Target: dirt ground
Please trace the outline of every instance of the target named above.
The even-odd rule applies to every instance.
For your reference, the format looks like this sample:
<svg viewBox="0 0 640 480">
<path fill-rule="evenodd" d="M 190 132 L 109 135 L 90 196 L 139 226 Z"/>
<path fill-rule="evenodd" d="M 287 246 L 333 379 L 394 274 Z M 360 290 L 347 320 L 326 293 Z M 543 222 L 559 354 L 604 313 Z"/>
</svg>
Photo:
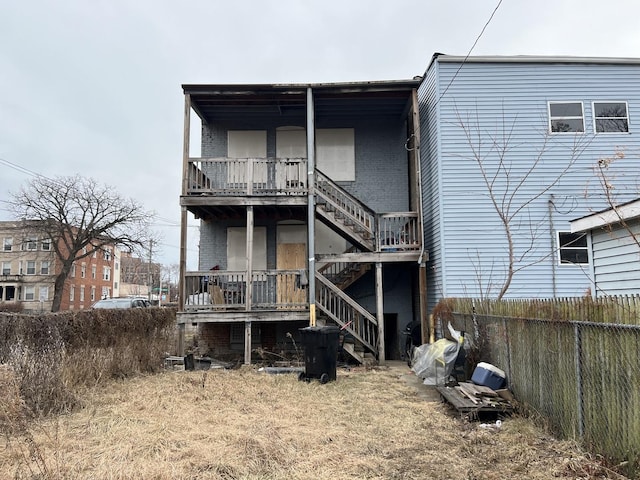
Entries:
<svg viewBox="0 0 640 480">
<path fill-rule="evenodd" d="M 453 479 L 457 480 L 526 479 L 578 479 L 623 478 L 569 442 L 558 441 L 526 419 L 517 416 L 503 420 L 500 429 L 493 424 L 470 423 L 459 418 L 412 377 L 407 368 L 396 364 L 386 368 L 339 370 L 337 381 L 322 385 L 318 381 L 300 382 L 294 374 L 270 375 L 251 368 L 186 372 L 171 370 L 159 375 L 123 380 L 85 392 L 82 409 L 73 413 L 29 424 L 28 428 L 5 434 L 0 447 L 0 479 L 274 479 Z"/>
</svg>

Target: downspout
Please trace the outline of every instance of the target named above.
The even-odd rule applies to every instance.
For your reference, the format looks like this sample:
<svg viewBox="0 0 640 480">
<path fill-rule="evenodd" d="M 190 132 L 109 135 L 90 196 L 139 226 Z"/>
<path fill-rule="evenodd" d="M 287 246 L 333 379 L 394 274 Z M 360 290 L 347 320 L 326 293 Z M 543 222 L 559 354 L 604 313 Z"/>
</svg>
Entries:
<svg viewBox="0 0 640 480">
<path fill-rule="evenodd" d="M 554 204 L 554 197 L 551 193 L 548 203 L 548 208 L 549 222 L 550 234 L 551 256 L 551 261 L 552 273 L 551 277 L 552 281 L 552 298 L 557 298 L 556 271 L 555 232 L 553 216 Z"/>
<path fill-rule="evenodd" d="M 308 230 L 307 248 L 308 252 L 308 294 L 310 321 L 310 326 L 316 326 L 315 295 L 315 194 L 314 180 L 315 168 L 315 128 L 314 115 L 313 92 L 311 87 L 307 87 L 307 94 L 307 178 L 308 200 L 308 214 L 307 218 Z"/>
</svg>

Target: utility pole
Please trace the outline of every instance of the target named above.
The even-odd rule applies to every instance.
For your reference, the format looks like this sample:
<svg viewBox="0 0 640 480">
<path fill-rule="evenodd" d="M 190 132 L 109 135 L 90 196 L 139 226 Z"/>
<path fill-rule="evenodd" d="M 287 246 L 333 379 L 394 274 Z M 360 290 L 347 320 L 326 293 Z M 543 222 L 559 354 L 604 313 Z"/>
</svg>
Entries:
<svg viewBox="0 0 640 480">
<path fill-rule="evenodd" d="M 152 299 L 152 285 L 153 287 L 152 278 L 152 258 L 153 240 L 149 239 L 149 249 L 148 272 L 148 299 L 150 303 Z"/>
</svg>

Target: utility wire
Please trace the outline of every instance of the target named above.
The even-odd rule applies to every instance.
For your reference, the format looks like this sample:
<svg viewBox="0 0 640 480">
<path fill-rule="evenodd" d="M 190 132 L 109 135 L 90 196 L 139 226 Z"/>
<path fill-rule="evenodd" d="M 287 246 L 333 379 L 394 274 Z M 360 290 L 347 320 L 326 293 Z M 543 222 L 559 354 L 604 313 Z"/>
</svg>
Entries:
<svg viewBox="0 0 640 480">
<path fill-rule="evenodd" d="M 460 65 L 444 90 L 439 97 L 437 103 L 439 103 L 442 98 L 446 93 L 450 87 L 467 60 L 488 26 L 492 20 L 497 11 L 501 5 L 503 0 L 499 0 L 496 6 L 479 34 Z"/>
</svg>

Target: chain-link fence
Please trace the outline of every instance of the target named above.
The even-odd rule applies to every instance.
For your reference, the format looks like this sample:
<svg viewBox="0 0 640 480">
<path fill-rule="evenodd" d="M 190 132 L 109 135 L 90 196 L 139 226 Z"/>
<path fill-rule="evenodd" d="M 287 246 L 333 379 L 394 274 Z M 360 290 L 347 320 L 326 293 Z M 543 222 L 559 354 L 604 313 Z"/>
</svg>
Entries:
<svg viewBox="0 0 640 480">
<path fill-rule="evenodd" d="M 454 327 L 467 332 L 467 337 L 473 339 L 480 361 L 487 361 L 505 371 L 509 387 L 518 400 L 544 416 L 561 437 L 580 440 L 588 449 L 601 454 L 616 464 L 622 464 L 630 475 L 640 475 L 640 325 L 576 321 L 533 320 L 503 316 L 461 314 L 454 313 Z"/>
</svg>

